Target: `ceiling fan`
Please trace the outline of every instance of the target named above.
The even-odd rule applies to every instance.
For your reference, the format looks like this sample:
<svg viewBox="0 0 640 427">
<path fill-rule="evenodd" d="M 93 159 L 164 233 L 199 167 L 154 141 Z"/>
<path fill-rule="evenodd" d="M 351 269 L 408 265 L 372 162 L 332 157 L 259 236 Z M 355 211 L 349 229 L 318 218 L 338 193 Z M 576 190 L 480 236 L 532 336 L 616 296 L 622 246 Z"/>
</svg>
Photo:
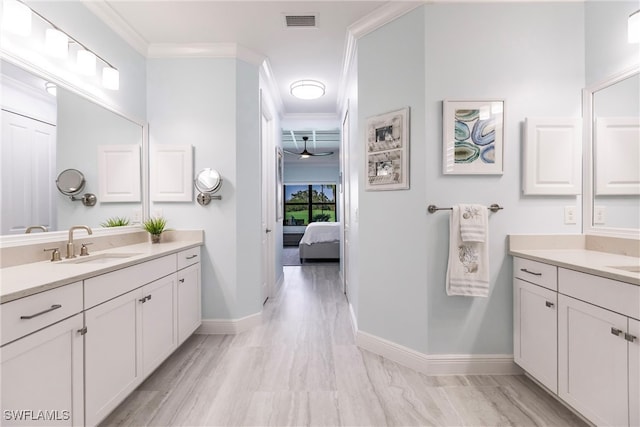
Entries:
<svg viewBox="0 0 640 427">
<path fill-rule="evenodd" d="M 303 136 L 302 138 L 304 142 L 304 149 L 302 152 L 298 153 L 286 150 L 282 150 L 288 154 L 299 155 L 302 159 L 315 156 L 328 156 L 334 154 L 334 151 L 326 152 L 312 153 L 307 150 L 307 144 L 308 138 L 307 136 Z"/>
</svg>

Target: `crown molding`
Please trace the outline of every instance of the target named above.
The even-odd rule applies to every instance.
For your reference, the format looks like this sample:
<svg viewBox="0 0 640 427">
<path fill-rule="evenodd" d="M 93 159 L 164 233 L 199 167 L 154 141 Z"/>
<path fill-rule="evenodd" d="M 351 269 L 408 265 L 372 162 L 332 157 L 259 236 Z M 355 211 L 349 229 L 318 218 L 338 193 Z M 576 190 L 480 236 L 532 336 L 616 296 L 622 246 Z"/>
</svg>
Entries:
<svg viewBox="0 0 640 427">
<path fill-rule="evenodd" d="M 337 101 L 337 111 L 341 111 L 346 94 L 349 71 L 353 63 L 357 46 L 357 40 L 396 19 L 423 5 L 427 1 L 421 1 L 397 2 L 391 1 L 377 9 L 350 25 L 347 29 L 341 72 L 339 79 Z"/>
<path fill-rule="evenodd" d="M 101 20 L 126 42 L 135 50 L 142 55 L 146 57 L 149 43 L 136 31 L 110 6 L 103 0 L 85 0 L 81 3 Z"/>
<path fill-rule="evenodd" d="M 268 58 L 265 58 L 259 71 L 260 75 L 266 84 L 269 95 L 269 98 L 274 105 L 276 112 L 275 112 L 279 117 L 284 110 L 284 104 L 276 81 L 271 68 L 270 63 Z"/>
<path fill-rule="evenodd" d="M 159 44 L 150 44 L 147 53 L 147 57 L 156 59 L 161 58 L 235 58 L 259 66 L 263 63 L 266 58 L 265 56 L 235 43 L 189 43 L 185 44 L 165 43 Z"/>
</svg>

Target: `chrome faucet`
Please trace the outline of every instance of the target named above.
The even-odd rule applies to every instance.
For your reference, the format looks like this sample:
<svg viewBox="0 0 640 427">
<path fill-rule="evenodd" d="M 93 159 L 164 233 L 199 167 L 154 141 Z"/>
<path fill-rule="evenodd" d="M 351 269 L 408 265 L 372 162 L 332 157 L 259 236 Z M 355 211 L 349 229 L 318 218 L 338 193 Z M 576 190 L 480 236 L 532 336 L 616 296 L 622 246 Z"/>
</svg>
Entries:
<svg viewBox="0 0 640 427">
<path fill-rule="evenodd" d="M 69 239 L 67 245 L 67 253 L 66 258 L 75 258 L 73 239 L 73 231 L 77 229 L 85 229 L 90 236 L 92 234 L 92 230 L 90 227 L 83 225 L 75 225 L 77 226 L 72 226 L 69 230 Z"/>
<path fill-rule="evenodd" d="M 48 231 L 46 227 L 41 225 L 38 225 L 34 226 L 30 226 L 26 229 L 25 234 L 28 234 L 32 232 L 30 231 L 37 229 L 42 230 L 42 232 L 46 232 Z"/>
</svg>

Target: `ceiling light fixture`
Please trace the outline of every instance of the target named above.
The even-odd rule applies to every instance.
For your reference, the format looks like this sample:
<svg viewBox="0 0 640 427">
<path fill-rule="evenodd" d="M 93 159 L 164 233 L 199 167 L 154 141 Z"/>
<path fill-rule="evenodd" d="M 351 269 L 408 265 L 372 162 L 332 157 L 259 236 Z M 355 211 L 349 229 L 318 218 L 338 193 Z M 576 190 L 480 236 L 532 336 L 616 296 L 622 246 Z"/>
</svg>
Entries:
<svg viewBox="0 0 640 427">
<path fill-rule="evenodd" d="M 640 10 L 637 10 L 629 16 L 628 21 L 628 43 L 640 43 Z"/>
<path fill-rule="evenodd" d="M 307 100 L 310 99 L 317 99 L 325 94 L 325 85 L 321 82 L 314 80 L 298 80 L 300 81 L 293 82 L 290 87 L 290 92 L 294 97 Z"/>
<path fill-rule="evenodd" d="M 16 0 L 3 0 L 3 8 L 2 29 L 21 36 L 29 36 L 31 33 L 31 27 L 32 23 L 31 18 L 31 8 Z"/>
</svg>

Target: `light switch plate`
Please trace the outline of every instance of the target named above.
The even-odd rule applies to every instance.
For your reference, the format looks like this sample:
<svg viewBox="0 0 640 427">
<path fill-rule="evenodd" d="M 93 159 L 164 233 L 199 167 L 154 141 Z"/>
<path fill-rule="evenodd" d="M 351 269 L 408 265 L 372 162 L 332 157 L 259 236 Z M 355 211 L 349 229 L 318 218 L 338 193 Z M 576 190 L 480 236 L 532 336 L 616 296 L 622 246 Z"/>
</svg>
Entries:
<svg viewBox="0 0 640 427">
<path fill-rule="evenodd" d="M 594 224 L 605 224 L 606 222 L 606 207 L 604 206 L 594 206 L 594 210 L 593 221 Z"/>
<path fill-rule="evenodd" d="M 133 208 L 132 211 L 132 223 L 135 224 L 140 224 L 142 221 L 142 209 L 140 208 Z"/>
</svg>

